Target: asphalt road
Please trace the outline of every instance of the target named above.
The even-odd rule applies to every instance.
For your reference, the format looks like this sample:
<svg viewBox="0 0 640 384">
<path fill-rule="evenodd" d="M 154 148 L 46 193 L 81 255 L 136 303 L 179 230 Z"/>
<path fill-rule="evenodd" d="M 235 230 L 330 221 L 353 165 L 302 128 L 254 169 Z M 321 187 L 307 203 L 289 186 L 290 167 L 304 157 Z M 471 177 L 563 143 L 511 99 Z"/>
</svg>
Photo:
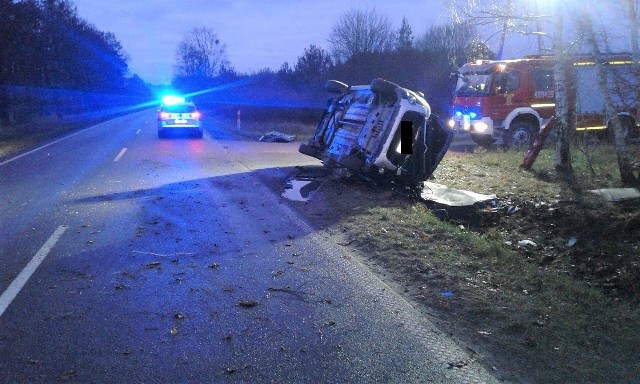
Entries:
<svg viewBox="0 0 640 384">
<path fill-rule="evenodd" d="M 0 164 L 0 383 L 65 382 L 117 383 L 250 382 L 264 383 L 373 382 L 426 383 L 496 382 L 472 358 L 348 253 L 308 225 L 264 180 L 284 181 L 295 165 L 319 164 L 316 160 L 297 153 L 297 143 L 285 144 L 235 141 L 206 125 L 204 140 L 179 137 L 163 140 L 157 138 L 153 111 L 144 111 L 105 122 Z"/>
</svg>

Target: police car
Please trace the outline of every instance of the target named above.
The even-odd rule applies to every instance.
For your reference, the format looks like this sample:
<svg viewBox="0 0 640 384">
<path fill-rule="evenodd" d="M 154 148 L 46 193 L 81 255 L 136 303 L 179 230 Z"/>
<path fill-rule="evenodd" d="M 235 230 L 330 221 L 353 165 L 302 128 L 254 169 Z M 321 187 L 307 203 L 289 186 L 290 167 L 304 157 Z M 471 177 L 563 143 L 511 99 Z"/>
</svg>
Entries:
<svg viewBox="0 0 640 384">
<path fill-rule="evenodd" d="M 165 138 L 169 132 L 185 131 L 192 132 L 198 138 L 203 138 L 203 132 L 201 122 L 201 114 L 197 109 L 193 102 L 186 101 L 184 98 L 172 96 L 163 97 L 163 102 L 158 111 L 158 138 Z"/>
</svg>

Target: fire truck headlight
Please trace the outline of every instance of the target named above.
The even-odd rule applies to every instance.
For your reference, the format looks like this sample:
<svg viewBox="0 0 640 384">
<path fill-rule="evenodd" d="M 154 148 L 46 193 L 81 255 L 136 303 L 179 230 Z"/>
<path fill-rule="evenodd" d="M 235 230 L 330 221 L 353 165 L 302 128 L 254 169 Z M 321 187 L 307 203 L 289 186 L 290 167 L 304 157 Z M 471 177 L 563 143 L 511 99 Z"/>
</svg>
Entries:
<svg viewBox="0 0 640 384">
<path fill-rule="evenodd" d="M 456 123 L 454 119 L 449 119 L 447 123 L 450 128 L 454 128 Z"/>
<path fill-rule="evenodd" d="M 488 127 L 487 123 L 483 122 L 477 122 L 473 124 L 474 130 L 477 132 L 482 132 L 486 131 Z"/>
<path fill-rule="evenodd" d="M 464 121 L 463 125 L 463 129 L 466 131 L 468 131 L 470 128 L 470 123 L 468 121 Z"/>
</svg>

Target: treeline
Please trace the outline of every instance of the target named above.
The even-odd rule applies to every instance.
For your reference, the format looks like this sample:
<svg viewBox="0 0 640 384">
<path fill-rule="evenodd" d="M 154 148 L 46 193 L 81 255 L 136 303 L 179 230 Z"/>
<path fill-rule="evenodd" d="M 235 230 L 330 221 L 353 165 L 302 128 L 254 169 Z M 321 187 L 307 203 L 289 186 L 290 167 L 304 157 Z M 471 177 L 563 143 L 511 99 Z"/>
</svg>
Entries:
<svg viewBox="0 0 640 384">
<path fill-rule="evenodd" d="M 0 0 L 0 124 L 13 124 L 40 115 L 52 114 L 63 115 L 134 103 L 149 96 L 147 87 L 138 76 L 128 77 L 127 58 L 120 43 L 112 33 L 100 31 L 77 15 L 76 9 L 69 0 L 27 0 L 16 2 L 9 0 Z"/>
<path fill-rule="evenodd" d="M 220 44 L 214 50 L 198 49 L 196 42 L 206 38 L 218 42 L 217 36 L 213 31 L 205 29 L 194 30 L 181 44 L 191 47 L 189 56 L 178 53 L 178 67 L 194 69 L 181 71 L 174 77 L 173 86 L 186 93 L 197 93 L 196 99 L 206 106 L 231 106 L 288 107 L 302 110 L 306 108 L 323 108 L 328 95 L 324 89 L 325 82 L 331 78 L 351 85 L 368 84 L 375 78 L 381 77 L 407 88 L 424 93 L 434 112 L 443 115 L 448 113 L 456 80 L 454 74 L 458 67 L 468 61 L 479 59 L 495 59 L 495 54 L 479 40 L 473 27 L 468 24 L 456 24 L 431 27 L 420 38 L 414 39 L 406 18 L 398 31 L 380 30 L 380 22 L 359 23 L 376 30 L 366 33 L 353 33 L 349 31 L 332 35 L 333 50 L 329 52 L 313 44 L 308 46 L 293 65 L 285 62 L 278 71 L 267 68 L 252 74 L 238 74 L 229 63 L 224 60 L 224 46 Z M 341 32 L 355 24 L 354 18 L 380 18 L 376 13 L 353 11 L 345 16 L 350 19 L 336 25 L 335 31 Z M 378 43 L 374 45 L 358 41 L 349 41 L 350 35 L 371 36 L 373 33 L 381 36 Z M 204 76 L 197 66 L 184 64 L 200 63 L 205 69 L 217 68 L 216 76 Z"/>
</svg>

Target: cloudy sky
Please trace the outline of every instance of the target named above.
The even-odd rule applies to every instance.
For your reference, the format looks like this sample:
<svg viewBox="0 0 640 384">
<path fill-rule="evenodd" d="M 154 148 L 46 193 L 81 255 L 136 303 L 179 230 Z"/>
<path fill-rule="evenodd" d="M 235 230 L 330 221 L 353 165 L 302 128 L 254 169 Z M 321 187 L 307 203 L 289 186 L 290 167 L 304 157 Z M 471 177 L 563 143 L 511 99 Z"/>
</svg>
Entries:
<svg viewBox="0 0 640 384">
<path fill-rule="evenodd" d="M 217 32 L 220 39 L 226 45 L 228 58 L 232 66 L 240 72 L 250 73 L 267 67 L 277 71 L 286 60 L 292 67 L 311 43 L 329 50 L 327 40 L 333 26 L 342 14 L 352 8 L 367 10 L 374 8 L 378 13 L 388 15 L 396 30 L 405 15 L 412 27 L 414 36 L 421 36 L 430 25 L 446 23 L 446 0 L 419 1 L 415 0 L 378 0 L 368 1 L 346 0 L 275 0 L 269 1 L 253 0 L 73 0 L 80 17 L 95 25 L 99 30 L 114 33 L 130 57 L 129 65 L 131 70 L 150 83 L 157 84 L 171 81 L 177 45 L 191 28 L 206 26 Z"/>
</svg>

